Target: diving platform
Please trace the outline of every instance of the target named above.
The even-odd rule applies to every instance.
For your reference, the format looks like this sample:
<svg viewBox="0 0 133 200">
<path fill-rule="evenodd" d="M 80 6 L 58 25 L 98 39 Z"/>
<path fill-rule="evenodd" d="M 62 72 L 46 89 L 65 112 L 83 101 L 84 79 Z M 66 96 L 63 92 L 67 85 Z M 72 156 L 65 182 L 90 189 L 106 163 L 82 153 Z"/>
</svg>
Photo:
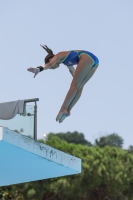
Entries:
<svg viewBox="0 0 133 200">
<path fill-rule="evenodd" d="M 77 174 L 81 173 L 81 159 L 73 156 L 51 147 L 43 143 L 41 143 L 31 138 L 1 126 L 0 129 L 0 186 L 4 186 L 34 181 L 64 176 Z"/>
</svg>

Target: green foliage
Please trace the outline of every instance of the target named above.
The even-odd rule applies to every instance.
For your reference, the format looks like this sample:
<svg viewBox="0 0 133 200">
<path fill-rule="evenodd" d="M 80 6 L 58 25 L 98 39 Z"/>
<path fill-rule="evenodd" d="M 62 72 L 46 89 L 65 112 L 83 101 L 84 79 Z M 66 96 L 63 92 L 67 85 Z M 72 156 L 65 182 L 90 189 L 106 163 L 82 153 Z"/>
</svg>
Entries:
<svg viewBox="0 0 133 200">
<path fill-rule="evenodd" d="M 76 131 L 74 132 L 59 133 L 55 134 L 51 133 L 48 135 L 49 139 L 51 139 L 51 137 L 54 137 L 59 136 L 57 137 L 68 142 L 69 143 L 80 144 L 90 146 L 92 146 L 92 144 L 86 140 L 83 133 L 79 133 Z"/>
<path fill-rule="evenodd" d="M 88 190 L 90 195 L 96 195 L 98 189 L 95 188 L 99 188 L 99 191 L 102 187 L 105 194 L 103 195 L 108 194 L 108 196 L 114 200 L 118 198 L 116 197 L 124 198 L 124 195 L 130 196 L 131 195 L 133 199 L 133 195 L 132 188 L 131 186 L 133 182 L 133 168 L 132 170 L 133 162 L 133 156 L 126 151 L 115 147 L 111 147 L 107 146 L 106 147 L 102 149 L 98 147 L 88 147 L 80 145 L 69 144 L 64 142 L 56 143 L 55 141 L 54 147 L 61 150 L 81 158 L 82 160 L 82 167 L 83 169 L 81 174 L 80 175 L 76 175 L 76 181 L 75 183 L 74 179 L 75 176 L 71 176 L 71 190 L 74 183 L 74 188 L 73 195 L 76 191 L 77 196 L 78 195 L 80 190 L 80 193 L 85 195 L 86 193 L 86 197 L 87 199 Z M 52 141 L 48 140 L 47 144 L 53 146 L 53 145 Z M 75 191 L 75 187 L 75 185 L 78 189 L 80 184 L 81 188 Z"/>
<path fill-rule="evenodd" d="M 19 189 L 15 186 L 6 186 L 8 187 L 4 187 L 0 188 L 0 200 L 24 200 L 24 198 L 22 194 L 20 193 Z"/>
<path fill-rule="evenodd" d="M 98 139 L 95 140 L 95 145 L 96 145 L 102 148 L 106 146 L 113 146 L 122 148 L 123 142 L 122 136 L 121 138 L 118 134 L 114 133 L 106 136 L 103 136 Z"/>
<path fill-rule="evenodd" d="M 133 153 L 133 146 L 131 144 L 128 149 L 129 153 Z"/>
<path fill-rule="evenodd" d="M 133 184 L 133 168 L 132 170 L 133 162 L 133 156 L 126 151 L 116 147 L 111 147 L 107 146 L 103 148 L 97 147 L 99 146 L 93 147 L 89 147 L 81 145 L 69 144 L 66 142 L 58 139 L 54 141 L 52 136 L 47 142 L 47 144 L 53 147 L 65 152 L 81 158 L 82 160 L 82 172 L 81 174 L 64 178 L 69 184 L 67 184 L 68 190 L 67 188 L 68 193 L 63 192 L 62 194 L 65 194 L 65 198 L 63 195 L 62 199 L 68 198 L 73 199 L 73 196 L 77 198 L 74 199 L 94 199 L 103 200 L 107 196 L 112 200 L 118 199 L 123 200 L 127 197 L 129 199 L 133 199 L 132 182 Z M 63 190 L 66 191 L 66 188 Z"/>
</svg>

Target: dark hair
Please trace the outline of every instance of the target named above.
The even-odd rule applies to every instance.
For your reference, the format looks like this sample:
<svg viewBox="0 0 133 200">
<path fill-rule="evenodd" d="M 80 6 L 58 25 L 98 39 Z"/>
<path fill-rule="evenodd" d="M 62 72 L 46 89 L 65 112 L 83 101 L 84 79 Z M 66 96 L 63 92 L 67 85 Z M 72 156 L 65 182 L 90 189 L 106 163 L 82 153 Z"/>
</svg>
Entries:
<svg viewBox="0 0 133 200">
<path fill-rule="evenodd" d="M 39 45 L 44 49 L 45 49 L 48 54 L 44 59 L 45 64 L 46 64 L 51 61 L 49 60 L 51 59 L 56 55 L 54 55 L 52 50 L 50 49 L 45 45 Z"/>
</svg>

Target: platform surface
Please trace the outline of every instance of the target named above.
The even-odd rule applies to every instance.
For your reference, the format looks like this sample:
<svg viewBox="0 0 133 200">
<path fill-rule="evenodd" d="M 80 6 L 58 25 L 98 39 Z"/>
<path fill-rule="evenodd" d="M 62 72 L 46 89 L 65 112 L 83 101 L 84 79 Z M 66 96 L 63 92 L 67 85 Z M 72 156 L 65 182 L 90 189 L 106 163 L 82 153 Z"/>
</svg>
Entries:
<svg viewBox="0 0 133 200">
<path fill-rule="evenodd" d="M 64 176 L 76 174 L 81 173 L 81 159 L 78 158 L 65 153 L 49 146 L 39 142 L 20 134 L 3 127 L 0 127 L 0 186 L 10 185 L 15 184 L 33 181 L 51 178 Z"/>
</svg>

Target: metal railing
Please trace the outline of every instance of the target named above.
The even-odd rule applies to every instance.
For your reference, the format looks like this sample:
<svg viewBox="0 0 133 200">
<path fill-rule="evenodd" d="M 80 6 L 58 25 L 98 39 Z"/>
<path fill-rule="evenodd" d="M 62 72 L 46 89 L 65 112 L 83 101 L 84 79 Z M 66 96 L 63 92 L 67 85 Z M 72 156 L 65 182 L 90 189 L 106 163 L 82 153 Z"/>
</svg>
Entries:
<svg viewBox="0 0 133 200">
<path fill-rule="evenodd" d="M 37 140 L 37 103 L 35 102 L 39 101 L 39 98 L 35 98 L 31 99 L 28 99 L 24 100 L 24 103 L 28 103 L 33 102 L 35 103 L 34 110 L 34 137 L 33 135 L 34 140 Z M 29 116 L 30 116 L 30 113 L 26 114 Z"/>
</svg>

